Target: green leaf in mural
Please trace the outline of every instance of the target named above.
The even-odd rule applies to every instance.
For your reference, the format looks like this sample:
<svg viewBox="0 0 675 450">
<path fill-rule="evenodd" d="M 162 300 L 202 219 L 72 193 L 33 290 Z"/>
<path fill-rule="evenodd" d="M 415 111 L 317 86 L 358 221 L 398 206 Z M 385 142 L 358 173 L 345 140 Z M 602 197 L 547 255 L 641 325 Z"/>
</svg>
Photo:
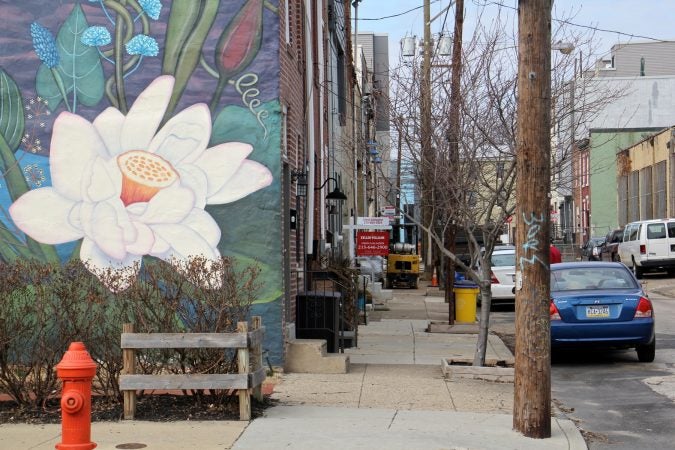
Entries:
<svg viewBox="0 0 675 450">
<path fill-rule="evenodd" d="M 18 87 L 13 79 L 0 67 L 0 132 L 11 151 L 16 151 L 20 144 L 24 131 L 23 101 Z"/>
<path fill-rule="evenodd" d="M 63 86 L 66 93 L 72 96 L 72 111 L 75 112 L 78 103 L 88 106 L 94 106 L 101 100 L 104 94 L 104 74 L 99 55 L 96 48 L 84 45 L 81 41 L 82 34 L 89 26 L 81 7 L 77 4 L 59 30 L 57 37 L 57 45 L 59 56 L 59 65 L 52 69 L 43 64 L 39 68 L 36 81 L 37 93 L 48 101 L 49 109 L 54 111 L 63 99 L 55 75 L 51 72 L 55 70 L 63 81 Z"/>
<path fill-rule="evenodd" d="M 168 120 L 175 108 L 187 84 L 199 61 L 204 43 L 216 17 L 220 0 L 174 0 L 171 6 L 170 18 L 167 27 L 164 56 L 162 69 L 164 74 L 170 74 L 175 76 L 175 83 L 171 99 L 164 119 Z"/>
</svg>

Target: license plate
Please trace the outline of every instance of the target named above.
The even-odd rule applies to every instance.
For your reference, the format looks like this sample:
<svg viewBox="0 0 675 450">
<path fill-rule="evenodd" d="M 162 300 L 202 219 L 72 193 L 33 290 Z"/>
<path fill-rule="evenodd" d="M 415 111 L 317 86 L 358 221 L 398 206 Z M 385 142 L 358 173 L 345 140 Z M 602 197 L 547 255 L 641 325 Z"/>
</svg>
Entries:
<svg viewBox="0 0 675 450">
<path fill-rule="evenodd" d="M 595 305 L 591 306 L 586 306 L 586 318 L 604 318 L 609 317 L 609 306 L 605 305 Z"/>
</svg>

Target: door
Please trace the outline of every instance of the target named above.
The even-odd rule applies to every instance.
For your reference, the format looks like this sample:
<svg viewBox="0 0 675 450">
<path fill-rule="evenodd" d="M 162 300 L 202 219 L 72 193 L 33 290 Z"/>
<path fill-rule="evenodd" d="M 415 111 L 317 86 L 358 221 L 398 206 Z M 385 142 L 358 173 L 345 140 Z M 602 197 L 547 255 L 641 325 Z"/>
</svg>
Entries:
<svg viewBox="0 0 675 450">
<path fill-rule="evenodd" d="M 670 252 L 667 235 L 665 222 L 658 222 L 656 223 L 650 223 L 646 224 L 646 232 L 645 234 L 646 240 L 642 241 L 646 251 L 642 258 L 648 260 L 659 260 L 666 259 Z"/>
</svg>

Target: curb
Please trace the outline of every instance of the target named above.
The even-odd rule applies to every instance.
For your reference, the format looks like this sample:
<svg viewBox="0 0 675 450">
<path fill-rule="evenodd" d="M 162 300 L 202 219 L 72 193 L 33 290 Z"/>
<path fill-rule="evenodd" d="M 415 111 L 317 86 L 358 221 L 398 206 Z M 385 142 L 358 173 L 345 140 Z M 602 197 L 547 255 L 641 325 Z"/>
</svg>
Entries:
<svg viewBox="0 0 675 450">
<path fill-rule="evenodd" d="M 447 379 L 468 379 L 481 380 L 502 383 L 514 383 L 514 367 L 509 367 L 457 365 L 452 363 L 460 361 L 444 358 L 441 360 L 443 376 Z"/>
</svg>

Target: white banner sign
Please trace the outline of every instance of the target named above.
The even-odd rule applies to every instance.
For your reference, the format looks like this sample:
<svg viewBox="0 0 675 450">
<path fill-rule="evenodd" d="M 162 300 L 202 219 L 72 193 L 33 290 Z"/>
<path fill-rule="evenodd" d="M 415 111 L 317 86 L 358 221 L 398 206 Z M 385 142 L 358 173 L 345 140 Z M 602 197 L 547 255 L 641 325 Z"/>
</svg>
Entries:
<svg viewBox="0 0 675 450">
<path fill-rule="evenodd" d="M 388 217 L 357 217 L 357 225 L 362 225 L 369 226 L 367 225 L 385 226 L 389 226 L 390 222 Z"/>
</svg>

